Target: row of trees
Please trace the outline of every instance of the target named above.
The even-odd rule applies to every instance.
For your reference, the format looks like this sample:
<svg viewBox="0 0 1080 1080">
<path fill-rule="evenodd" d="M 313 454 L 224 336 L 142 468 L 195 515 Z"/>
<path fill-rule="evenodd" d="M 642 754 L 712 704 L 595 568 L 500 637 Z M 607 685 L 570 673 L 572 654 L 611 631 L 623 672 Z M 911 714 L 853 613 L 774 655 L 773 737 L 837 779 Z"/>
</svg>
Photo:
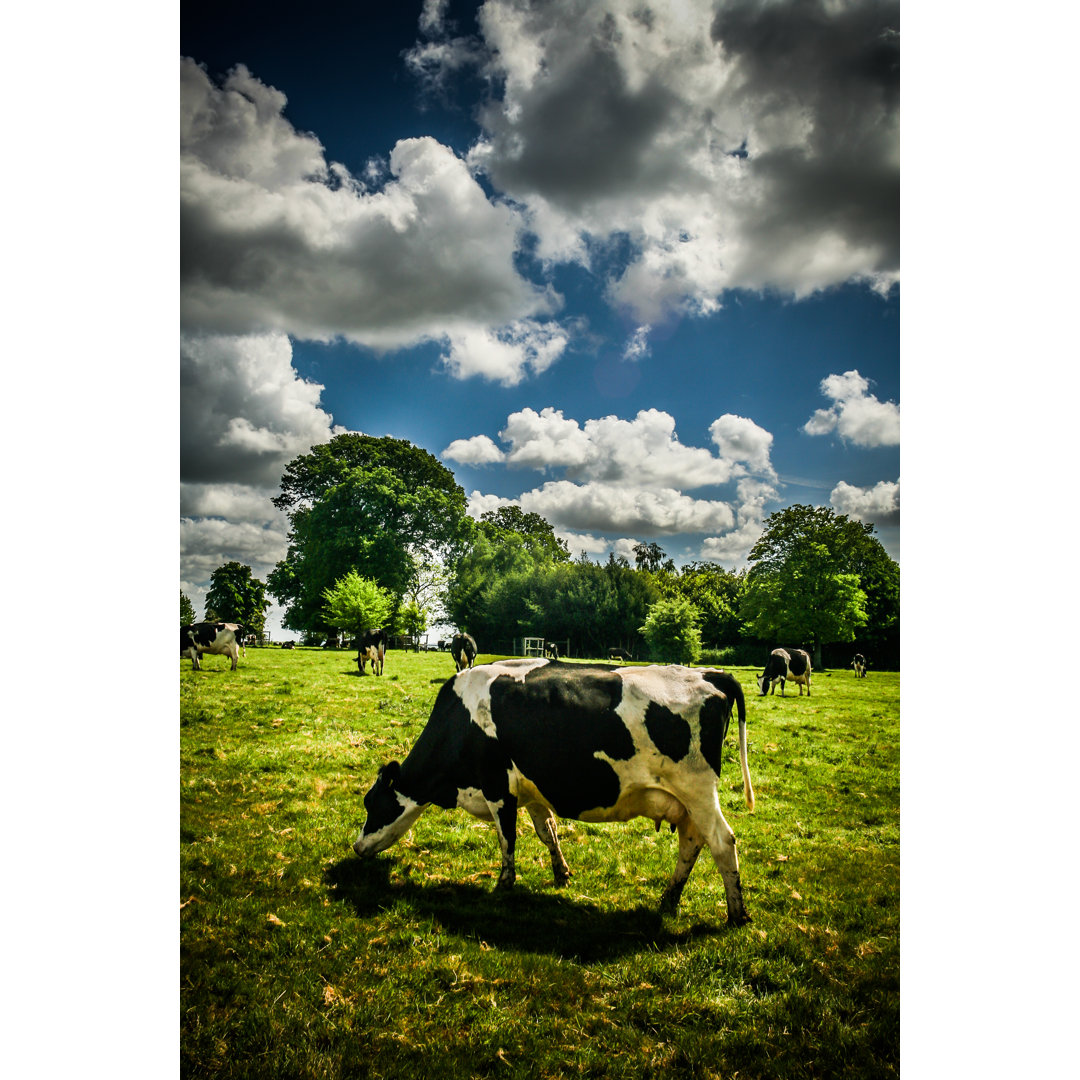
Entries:
<svg viewBox="0 0 1080 1080">
<path fill-rule="evenodd" d="M 399 633 L 421 634 L 430 622 L 446 620 L 471 633 L 486 651 L 510 651 L 514 639 L 532 635 L 571 643 L 577 655 L 603 655 L 613 645 L 658 659 L 694 662 L 704 647 L 731 645 L 750 639 L 810 647 L 820 667 L 822 646 L 834 642 L 871 642 L 895 635 L 899 617 L 899 570 L 868 526 L 822 507 L 794 505 L 771 515 L 749 556 L 750 570 L 737 572 L 703 561 L 678 568 L 657 543 L 641 543 L 634 549 L 635 565 L 613 554 L 605 563 L 591 562 L 583 552 L 576 560 L 543 517 L 511 506 L 487 512 L 477 522 L 467 515 L 465 495 L 451 473 L 433 455 L 403 440 L 345 433 L 288 463 L 275 504 L 290 515 L 289 548 L 264 587 L 286 607 L 285 626 L 312 636 L 384 625 Z M 249 568 L 231 563 L 214 573 L 207 613 L 260 628 L 266 601 Z"/>
</svg>

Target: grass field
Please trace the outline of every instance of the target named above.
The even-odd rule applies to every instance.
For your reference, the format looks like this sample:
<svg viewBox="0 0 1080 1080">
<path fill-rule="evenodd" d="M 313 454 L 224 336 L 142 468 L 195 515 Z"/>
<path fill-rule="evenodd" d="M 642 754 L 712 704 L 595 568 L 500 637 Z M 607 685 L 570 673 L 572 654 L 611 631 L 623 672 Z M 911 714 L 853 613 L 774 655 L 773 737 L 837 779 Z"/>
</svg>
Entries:
<svg viewBox="0 0 1080 1080">
<path fill-rule="evenodd" d="M 181 1070 L 188 1077 L 668 1077 L 889 1077 L 899 1073 L 899 674 L 876 673 L 857 681 L 849 670 L 815 675 L 812 697 L 758 697 L 750 669 L 733 669 L 747 693 L 751 773 L 758 804 L 751 814 L 743 803 L 735 733 L 729 731 L 720 786 L 721 805 L 738 841 L 744 898 L 753 923 L 728 929 L 722 881 L 707 852 L 698 860 L 676 916 L 660 916 L 658 902 L 676 861 L 677 837 L 642 818 L 622 826 L 561 822 L 562 848 L 574 875 L 566 889 L 554 888 L 547 853 L 520 814 L 516 888 L 505 896 L 492 893 L 500 861 L 493 829 L 460 811 L 427 810 L 408 837 L 372 861 L 362 862 L 350 851 L 364 818 L 362 798 L 381 763 L 408 754 L 453 663 L 448 654 L 389 652 L 383 677 L 358 677 L 353 652 L 251 650 L 234 673 L 222 657 L 205 657 L 201 673 L 180 662 Z"/>
</svg>

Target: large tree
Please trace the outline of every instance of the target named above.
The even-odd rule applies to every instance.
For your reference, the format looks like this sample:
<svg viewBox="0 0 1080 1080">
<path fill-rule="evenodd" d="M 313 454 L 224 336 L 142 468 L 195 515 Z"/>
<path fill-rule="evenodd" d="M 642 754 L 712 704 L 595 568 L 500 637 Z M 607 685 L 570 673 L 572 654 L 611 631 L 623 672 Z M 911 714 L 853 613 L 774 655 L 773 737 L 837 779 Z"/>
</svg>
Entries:
<svg viewBox="0 0 1080 1080">
<path fill-rule="evenodd" d="M 797 504 L 768 516 L 764 532 L 747 557 L 751 564 L 739 612 L 749 633 L 758 638 L 813 647 L 816 665 L 821 665 L 821 648 L 824 643 L 854 641 L 857 632 L 875 618 L 874 632 L 884 631 L 899 618 L 899 568 L 873 535 L 873 527 L 824 508 Z"/>
<path fill-rule="evenodd" d="M 266 586 L 263 582 L 253 577 L 251 567 L 232 560 L 217 569 L 211 575 L 210 585 L 205 602 L 206 617 L 239 624 L 259 636 L 263 633 L 265 624 L 265 611 L 270 602 L 265 598 Z"/>
<path fill-rule="evenodd" d="M 406 441 L 351 433 L 340 435 L 287 464 L 275 505 L 289 513 L 291 528 L 287 553 L 268 578 L 270 590 L 286 607 L 285 625 L 302 631 L 326 628 L 322 594 L 351 570 L 373 580 L 392 595 L 395 612 L 420 567 L 455 556 L 471 532 L 464 493 L 451 472 L 426 451 Z"/>
</svg>

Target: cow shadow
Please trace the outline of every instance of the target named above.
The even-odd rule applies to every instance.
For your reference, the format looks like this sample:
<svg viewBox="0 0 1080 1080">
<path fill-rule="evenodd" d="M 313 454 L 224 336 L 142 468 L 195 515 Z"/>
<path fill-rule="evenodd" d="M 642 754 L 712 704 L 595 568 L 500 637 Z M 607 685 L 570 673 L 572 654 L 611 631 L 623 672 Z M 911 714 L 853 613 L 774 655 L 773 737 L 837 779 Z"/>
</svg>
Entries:
<svg viewBox="0 0 1080 1080">
<path fill-rule="evenodd" d="M 424 883 L 390 877 L 396 865 L 389 859 L 363 860 L 349 856 L 329 866 L 323 879 L 339 899 L 350 906 L 361 919 L 369 918 L 402 902 L 420 917 L 436 920 L 445 931 L 509 951 L 550 955 L 579 962 L 602 962 L 646 951 L 668 951 L 697 938 L 726 934 L 729 930 L 721 912 L 714 922 L 662 916 L 657 906 L 640 905 L 626 910 L 605 910 L 594 902 L 573 896 L 573 882 L 566 890 L 536 889 L 519 881 L 511 891 L 495 891 L 490 883 L 460 882 Z"/>
</svg>

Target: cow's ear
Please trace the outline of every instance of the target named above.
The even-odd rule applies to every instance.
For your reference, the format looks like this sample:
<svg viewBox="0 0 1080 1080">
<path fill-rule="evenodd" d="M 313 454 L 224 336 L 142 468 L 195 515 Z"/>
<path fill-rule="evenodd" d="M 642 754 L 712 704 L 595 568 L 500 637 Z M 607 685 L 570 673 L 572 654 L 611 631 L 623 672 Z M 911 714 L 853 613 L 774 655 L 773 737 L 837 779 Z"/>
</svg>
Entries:
<svg viewBox="0 0 1080 1080">
<path fill-rule="evenodd" d="M 385 780 L 391 787 L 396 782 L 400 774 L 400 764 L 395 760 L 388 763 L 381 768 L 379 772 L 379 778 Z"/>
</svg>

